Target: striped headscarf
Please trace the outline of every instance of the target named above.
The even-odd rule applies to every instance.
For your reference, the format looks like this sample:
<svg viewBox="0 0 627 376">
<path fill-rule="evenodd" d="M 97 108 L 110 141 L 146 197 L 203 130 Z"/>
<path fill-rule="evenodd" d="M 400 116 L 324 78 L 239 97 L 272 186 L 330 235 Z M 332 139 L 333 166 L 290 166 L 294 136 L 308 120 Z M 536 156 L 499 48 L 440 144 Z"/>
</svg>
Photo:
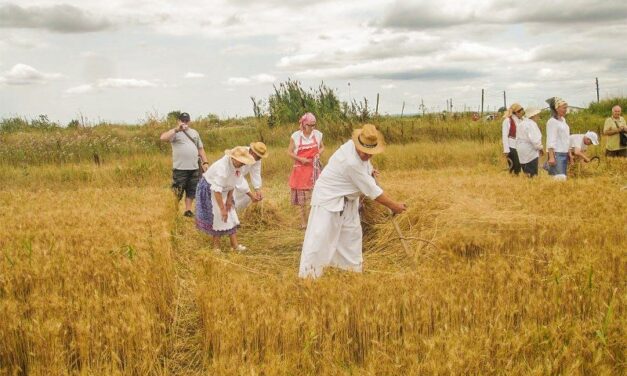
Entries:
<svg viewBox="0 0 627 376">
<path fill-rule="evenodd" d="M 552 117 L 556 118 L 557 119 L 558 117 L 557 112 L 557 108 L 558 108 L 564 105 L 568 105 L 566 101 L 561 98 L 557 97 L 553 97 L 546 100 L 546 103 L 548 103 L 550 108 Z"/>
</svg>

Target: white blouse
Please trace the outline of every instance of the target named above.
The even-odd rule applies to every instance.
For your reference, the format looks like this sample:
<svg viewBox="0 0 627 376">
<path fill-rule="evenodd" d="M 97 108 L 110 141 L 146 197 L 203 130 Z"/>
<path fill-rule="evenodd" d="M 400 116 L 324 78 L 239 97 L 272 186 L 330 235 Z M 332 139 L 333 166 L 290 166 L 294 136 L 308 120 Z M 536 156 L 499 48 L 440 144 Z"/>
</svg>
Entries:
<svg viewBox="0 0 627 376">
<path fill-rule="evenodd" d="M 537 124 L 533 120 L 526 118 L 520 124 L 517 128 L 517 151 L 520 163 L 522 164 L 526 164 L 539 157 L 539 150 L 542 150 L 542 134 Z"/>
<path fill-rule="evenodd" d="M 377 184 L 374 178 L 371 176 L 373 169 L 370 161 L 362 161 L 356 151 L 353 141 L 349 140 L 344 144 L 332 155 L 315 184 L 312 195 L 311 206 L 320 206 L 330 211 L 335 212 L 343 210 L 345 197 L 350 200 L 358 199 L 360 194 L 362 193 L 374 200 L 384 192 Z"/>
<path fill-rule="evenodd" d="M 235 168 L 229 156 L 225 155 L 220 159 L 213 163 L 207 171 L 203 174 L 203 178 L 209 182 L 211 186 L 210 190 L 216 192 L 227 193 L 235 188 L 245 193 L 251 191 L 243 176 L 241 168 Z"/>
<path fill-rule="evenodd" d="M 569 149 L 569 143 L 570 129 L 566 121 L 563 117 L 559 120 L 552 117 L 547 121 L 547 140 L 546 145 L 547 149 L 553 149 L 557 153 L 568 153 Z"/>
<path fill-rule="evenodd" d="M 321 143 L 323 135 L 321 132 L 316 129 L 314 129 L 308 138 L 300 129 L 292 134 L 291 137 L 294 142 L 294 148 L 293 152 L 297 154 L 299 144 L 301 143 L 301 135 L 302 137 L 302 145 L 308 145 L 314 143 L 314 137 L 318 145 Z"/>
</svg>

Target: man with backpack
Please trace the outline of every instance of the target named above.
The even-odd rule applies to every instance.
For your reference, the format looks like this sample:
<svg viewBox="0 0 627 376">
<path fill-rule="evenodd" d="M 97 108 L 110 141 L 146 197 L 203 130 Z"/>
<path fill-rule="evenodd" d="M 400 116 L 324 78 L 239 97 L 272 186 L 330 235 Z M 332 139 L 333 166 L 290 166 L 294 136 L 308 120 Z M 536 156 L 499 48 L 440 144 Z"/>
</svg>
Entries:
<svg viewBox="0 0 627 376">
<path fill-rule="evenodd" d="M 178 126 L 163 133 L 159 136 L 161 141 L 168 141 L 172 144 L 173 164 L 172 180 L 173 178 L 172 188 L 179 202 L 185 192 L 185 209 L 184 216 L 193 218 L 194 214 L 191 210 L 196 191 L 196 187 L 198 183 L 200 172 L 199 170 L 206 171 L 209 165 L 199 133 L 189 126 L 190 120 L 190 115 L 184 111 L 178 117 Z"/>
</svg>

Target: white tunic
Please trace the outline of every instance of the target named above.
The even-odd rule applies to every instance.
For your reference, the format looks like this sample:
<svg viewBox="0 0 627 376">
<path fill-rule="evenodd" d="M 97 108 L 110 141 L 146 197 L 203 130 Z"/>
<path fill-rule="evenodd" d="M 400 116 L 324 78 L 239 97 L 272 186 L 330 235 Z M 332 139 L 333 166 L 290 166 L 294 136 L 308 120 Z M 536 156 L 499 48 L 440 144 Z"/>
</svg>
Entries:
<svg viewBox="0 0 627 376">
<path fill-rule="evenodd" d="M 547 123 L 547 140 L 546 144 L 547 149 L 553 149 L 557 153 L 567 153 L 569 149 L 569 140 L 570 130 L 568 125 L 563 117 L 559 121 L 552 116 Z"/>
<path fill-rule="evenodd" d="M 526 164 L 539 157 L 539 150 L 543 149 L 541 132 L 537 124 L 533 120 L 526 118 L 520 124 L 517 128 L 517 151 L 520 163 L 522 164 Z"/>
<path fill-rule="evenodd" d="M 246 192 L 249 191 L 248 185 L 244 179 L 241 172 L 241 168 L 235 168 L 230 157 L 225 155 L 220 159 L 212 164 L 208 170 L 203 174 L 203 178 L 210 182 L 212 192 L 219 192 L 222 194 L 223 204 L 226 205 L 227 193 L 237 188 Z M 222 221 L 221 216 L 220 209 L 218 205 L 214 194 L 211 195 L 213 214 L 213 229 L 217 231 L 229 230 L 240 224 L 237 214 L 233 206 L 228 213 L 228 217 L 226 222 Z"/>
<path fill-rule="evenodd" d="M 569 136 L 569 148 L 574 150 L 579 149 L 583 151 L 587 150 L 587 146 L 584 142 L 584 134 L 574 134 Z"/>
<path fill-rule="evenodd" d="M 250 179 L 254 189 L 258 190 L 262 187 L 261 168 L 261 158 L 253 163 L 255 164 L 249 165 L 245 165 L 240 168 L 241 173 L 245 180 L 246 175 L 250 175 Z M 246 190 L 243 190 L 238 187 L 234 193 L 234 198 L 237 211 L 248 206 L 251 202 L 251 201 L 247 194 L 250 190 L 246 182 Z M 248 150 L 251 148 L 247 147 L 245 148 Z"/>
<path fill-rule="evenodd" d="M 359 205 L 358 196 L 362 193 L 374 200 L 384 192 L 376 183 L 372 175 L 372 166 L 369 161 L 362 161 L 356 151 L 352 139 L 344 144 L 334 153 L 314 186 L 311 203 L 311 209 L 303 246 L 299 270 L 299 277 L 303 278 L 310 277 L 315 278 L 322 275 L 324 267 L 333 266 L 348 270 L 357 271 L 362 271 L 362 233 L 358 209 Z"/>
<path fill-rule="evenodd" d="M 511 148 L 516 149 L 516 138 L 509 138 L 510 120 L 509 116 L 503 120 L 502 125 L 502 141 L 504 153 L 509 153 Z M 517 129 L 521 121 L 516 115 L 511 115 L 516 125 Z"/>
</svg>

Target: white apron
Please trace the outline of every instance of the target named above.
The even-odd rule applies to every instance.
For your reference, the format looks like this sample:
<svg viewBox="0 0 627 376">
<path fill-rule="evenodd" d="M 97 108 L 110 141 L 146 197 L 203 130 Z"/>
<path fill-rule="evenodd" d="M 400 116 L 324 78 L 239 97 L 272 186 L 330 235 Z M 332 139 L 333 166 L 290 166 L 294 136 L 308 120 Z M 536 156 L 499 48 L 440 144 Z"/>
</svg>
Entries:
<svg viewBox="0 0 627 376">
<path fill-rule="evenodd" d="M 214 231 L 223 231 L 230 230 L 240 224 L 235 208 L 233 206 L 228 213 L 228 217 L 226 222 L 223 222 L 221 216 L 220 207 L 218 206 L 214 192 L 212 190 L 211 195 L 213 218 L 213 222 L 212 226 Z M 222 192 L 222 197 L 224 205 L 226 205 L 226 200 L 228 192 Z"/>
</svg>

